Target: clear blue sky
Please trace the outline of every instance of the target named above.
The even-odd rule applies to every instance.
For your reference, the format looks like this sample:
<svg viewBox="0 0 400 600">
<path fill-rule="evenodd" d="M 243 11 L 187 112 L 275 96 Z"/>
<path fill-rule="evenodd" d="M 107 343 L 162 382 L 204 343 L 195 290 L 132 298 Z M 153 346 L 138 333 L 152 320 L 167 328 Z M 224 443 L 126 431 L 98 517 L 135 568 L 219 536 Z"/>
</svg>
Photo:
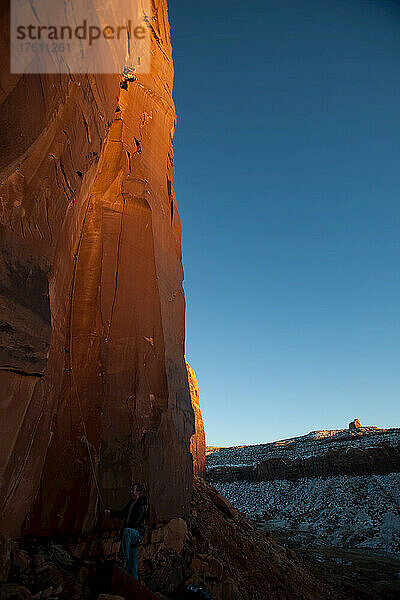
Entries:
<svg viewBox="0 0 400 600">
<path fill-rule="evenodd" d="M 400 220 L 400 2 L 382 0 L 257 0 L 246 4 L 235 0 L 203 1 L 169 0 L 175 67 L 175 99 L 178 121 L 175 137 L 175 189 L 183 227 L 183 249 L 187 311 L 186 356 L 197 373 L 208 445 L 227 445 L 264 442 L 306 433 L 310 430 L 344 428 L 353 418 L 379 426 L 400 426 L 399 224 Z"/>
</svg>

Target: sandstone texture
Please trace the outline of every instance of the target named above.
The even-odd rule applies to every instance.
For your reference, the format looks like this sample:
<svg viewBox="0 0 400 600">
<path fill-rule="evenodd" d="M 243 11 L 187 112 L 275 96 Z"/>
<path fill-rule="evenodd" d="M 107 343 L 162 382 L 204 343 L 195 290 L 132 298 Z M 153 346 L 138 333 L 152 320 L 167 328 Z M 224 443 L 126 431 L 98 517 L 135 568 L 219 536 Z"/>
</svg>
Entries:
<svg viewBox="0 0 400 600">
<path fill-rule="evenodd" d="M 195 433 L 192 435 L 190 445 L 191 452 L 193 459 L 193 467 L 194 475 L 200 477 L 204 477 L 205 469 L 205 460 L 206 448 L 204 424 L 200 407 L 200 399 L 199 388 L 194 370 L 190 366 L 186 361 L 191 400 L 195 418 Z"/>
<path fill-rule="evenodd" d="M 1 531 L 12 535 L 81 533 L 93 529 L 103 507 L 119 508 L 126 502 L 132 479 L 145 484 L 151 520 L 179 518 L 189 511 L 193 471 L 190 443 L 194 432 L 194 418 L 184 357 L 184 298 L 182 286 L 181 227 L 172 185 L 174 170 L 172 143 L 176 119 L 172 97 L 173 68 L 166 0 L 154 0 L 148 18 L 151 71 L 120 88 L 120 75 L 9 75 L 8 13 L 2 10 L 0 147 L 0 431 Z"/>
</svg>

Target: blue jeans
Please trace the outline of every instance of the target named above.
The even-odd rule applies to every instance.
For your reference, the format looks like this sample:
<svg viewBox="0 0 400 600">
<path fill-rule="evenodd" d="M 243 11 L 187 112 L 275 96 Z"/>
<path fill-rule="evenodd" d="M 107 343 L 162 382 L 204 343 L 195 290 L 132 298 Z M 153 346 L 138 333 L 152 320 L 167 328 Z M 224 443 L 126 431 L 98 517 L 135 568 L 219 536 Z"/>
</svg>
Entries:
<svg viewBox="0 0 400 600">
<path fill-rule="evenodd" d="M 121 543 L 118 555 L 123 562 L 127 572 L 133 576 L 134 578 L 138 580 L 138 555 L 137 546 L 141 537 L 138 531 L 132 528 L 125 528 L 123 531 Z"/>
</svg>

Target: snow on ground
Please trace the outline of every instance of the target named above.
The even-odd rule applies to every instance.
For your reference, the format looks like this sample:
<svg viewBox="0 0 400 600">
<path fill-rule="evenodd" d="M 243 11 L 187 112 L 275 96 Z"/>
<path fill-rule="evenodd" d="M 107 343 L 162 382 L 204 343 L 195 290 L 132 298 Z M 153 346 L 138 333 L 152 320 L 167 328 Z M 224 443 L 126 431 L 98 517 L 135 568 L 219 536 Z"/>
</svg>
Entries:
<svg viewBox="0 0 400 600">
<path fill-rule="evenodd" d="M 285 530 L 293 534 L 294 539 L 308 543 L 322 544 L 353 548 L 375 549 L 400 555 L 400 472 L 386 475 L 355 476 L 351 477 L 307 478 L 294 481 L 281 480 L 258 482 L 239 481 L 213 483 L 214 487 L 236 507 L 250 517 L 262 518 L 266 512 L 265 522 L 268 529 Z"/>
<path fill-rule="evenodd" d="M 383 444 L 394 446 L 400 445 L 400 428 L 384 429 L 378 429 L 374 427 L 366 427 L 361 429 L 351 430 L 347 429 L 341 430 L 335 430 L 313 431 L 306 435 L 264 444 L 230 447 L 217 449 L 213 448 L 208 449 L 206 460 L 206 467 L 211 468 L 226 466 L 254 466 L 264 460 L 272 458 L 307 458 L 344 447 L 368 448 Z"/>
</svg>

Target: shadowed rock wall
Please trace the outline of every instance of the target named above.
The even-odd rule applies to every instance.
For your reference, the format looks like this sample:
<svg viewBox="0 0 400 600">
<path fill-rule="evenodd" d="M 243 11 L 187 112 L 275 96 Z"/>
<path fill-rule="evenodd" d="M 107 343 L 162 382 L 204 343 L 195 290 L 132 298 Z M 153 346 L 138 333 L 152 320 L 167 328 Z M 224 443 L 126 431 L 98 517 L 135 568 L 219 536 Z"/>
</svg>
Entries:
<svg viewBox="0 0 400 600">
<path fill-rule="evenodd" d="M 10 534 L 83 532 L 95 527 L 99 510 L 98 488 L 106 506 L 119 507 L 126 501 L 132 479 L 144 482 L 149 499 L 152 519 L 167 519 L 184 515 L 189 510 L 192 481 L 191 437 L 194 432 L 194 419 L 184 358 L 184 297 L 182 287 L 181 230 L 172 183 L 174 172 L 172 141 L 176 119 L 172 97 L 173 70 L 166 0 L 154 1 L 148 24 L 151 32 L 151 72 L 119 89 L 119 75 L 10 75 L 8 62 L 8 14 L 2 13 L 0 124 L 1 131 L 0 180 L 0 396 L 1 530 Z"/>
</svg>

